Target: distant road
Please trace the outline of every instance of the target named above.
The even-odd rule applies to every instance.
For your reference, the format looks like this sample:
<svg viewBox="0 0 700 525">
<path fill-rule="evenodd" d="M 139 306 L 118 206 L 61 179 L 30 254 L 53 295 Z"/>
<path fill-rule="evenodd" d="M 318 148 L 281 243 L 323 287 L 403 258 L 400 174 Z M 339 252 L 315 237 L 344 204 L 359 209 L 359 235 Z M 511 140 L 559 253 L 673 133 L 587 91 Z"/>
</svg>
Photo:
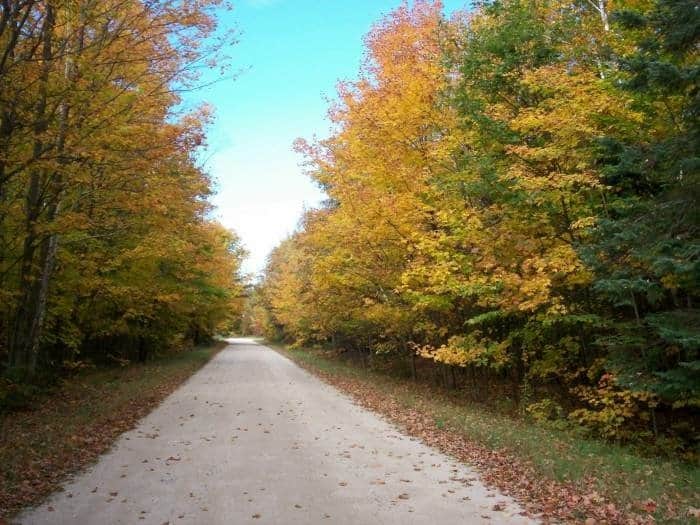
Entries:
<svg viewBox="0 0 700 525">
<path fill-rule="evenodd" d="M 109 453 L 42 506 L 19 516 L 19 522 L 29 524 L 283 524 L 477 524 L 531 523 L 512 500 L 482 486 L 473 470 L 406 436 L 378 416 L 367 411 L 272 350 L 247 339 L 231 339 L 231 344 L 139 424 L 138 428 L 123 435 Z"/>
</svg>

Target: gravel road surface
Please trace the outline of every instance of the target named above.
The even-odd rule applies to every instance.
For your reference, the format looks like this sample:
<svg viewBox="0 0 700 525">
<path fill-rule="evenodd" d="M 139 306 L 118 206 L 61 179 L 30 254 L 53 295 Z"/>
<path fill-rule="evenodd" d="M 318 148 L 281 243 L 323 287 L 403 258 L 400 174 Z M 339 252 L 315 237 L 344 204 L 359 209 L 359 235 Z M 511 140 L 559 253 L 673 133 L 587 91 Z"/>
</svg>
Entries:
<svg viewBox="0 0 700 525">
<path fill-rule="evenodd" d="M 499 524 L 532 523 L 512 500 L 484 486 L 473 470 L 407 436 L 375 414 L 364 409 L 274 351 L 247 339 L 230 339 L 230 345 L 129 432 L 125 433 L 95 466 L 82 473 L 41 506 L 20 515 L 16 521 L 25 524 L 283 524 Z"/>
</svg>

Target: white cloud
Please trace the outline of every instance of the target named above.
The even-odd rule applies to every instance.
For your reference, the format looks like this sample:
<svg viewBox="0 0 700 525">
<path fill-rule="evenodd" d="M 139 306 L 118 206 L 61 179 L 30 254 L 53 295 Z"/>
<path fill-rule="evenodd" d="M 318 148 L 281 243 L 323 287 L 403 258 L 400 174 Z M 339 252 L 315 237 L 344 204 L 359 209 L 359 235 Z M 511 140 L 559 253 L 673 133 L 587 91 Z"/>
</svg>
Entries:
<svg viewBox="0 0 700 525">
<path fill-rule="evenodd" d="M 277 147 L 273 144 L 258 145 L 249 143 L 235 146 L 214 155 L 210 161 L 210 171 L 219 181 L 219 192 L 213 200 L 217 208 L 217 218 L 227 227 L 234 229 L 240 236 L 250 255 L 244 266 L 244 272 L 257 273 L 263 269 L 267 255 L 282 240 L 293 232 L 305 207 L 316 206 L 323 197 L 322 192 L 303 174 L 297 164 L 298 159 L 289 147 Z"/>
</svg>

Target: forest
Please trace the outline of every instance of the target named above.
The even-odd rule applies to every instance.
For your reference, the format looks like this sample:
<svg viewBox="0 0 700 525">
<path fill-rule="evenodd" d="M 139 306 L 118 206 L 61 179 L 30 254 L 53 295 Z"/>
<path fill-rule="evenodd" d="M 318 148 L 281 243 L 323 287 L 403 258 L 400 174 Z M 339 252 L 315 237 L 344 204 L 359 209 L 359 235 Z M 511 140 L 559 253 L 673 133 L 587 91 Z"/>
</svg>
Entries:
<svg viewBox="0 0 700 525">
<path fill-rule="evenodd" d="M 202 70 L 225 66 L 223 52 L 234 36 L 219 30 L 215 13 L 223 2 L 212 0 L 198 2 L 155 0 L 7 0 L 0 3 L 0 363 L 0 407 L 10 408 L 31 393 L 30 385 L 43 383 L 90 365 L 117 365 L 146 360 L 156 353 L 171 352 L 201 343 L 234 322 L 240 310 L 243 284 L 239 268 L 245 253 L 237 235 L 211 218 L 212 179 L 201 167 L 199 153 L 206 144 L 206 129 L 212 117 L 211 108 L 185 106 L 180 95 L 199 86 Z"/>
<path fill-rule="evenodd" d="M 341 82 L 327 113 L 334 129 L 328 138 L 295 143 L 309 175 L 328 195 L 323 207 L 307 211 L 295 232 L 274 250 L 247 306 L 244 323 L 249 331 L 299 346 L 335 348 L 366 362 L 383 362 L 414 376 L 430 374 L 468 398 L 510 407 L 536 420 L 573 428 L 618 443 L 643 443 L 658 451 L 697 458 L 700 393 L 700 74 L 700 10 L 694 0 L 543 0 L 499 0 L 480 2 L 467 14 L 444 17 L 439 2 L 424 0 L 399 7 L 374 26 L 365 41 L 365 59 L 356 79 Z"/>
</svg>

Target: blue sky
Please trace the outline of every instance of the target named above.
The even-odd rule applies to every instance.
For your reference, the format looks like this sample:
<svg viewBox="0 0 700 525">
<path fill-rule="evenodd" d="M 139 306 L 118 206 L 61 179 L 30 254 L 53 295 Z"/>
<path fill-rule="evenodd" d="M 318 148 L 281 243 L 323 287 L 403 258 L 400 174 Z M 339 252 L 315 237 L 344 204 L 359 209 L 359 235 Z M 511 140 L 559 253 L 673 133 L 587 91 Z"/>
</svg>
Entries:
<svg viewBox="0 0 700 525">
<path fill-rule="evenodd" d="M 222 26 L 238 28 L 239 42 L 228 52 L 235 70 L 242 71 L 235 80 L 227 80 L 188 95 L 187 103 L 208 102 L 215 107 L 216 121 L 209 131 L 209 146 L 202 158 L 207 159 L 205 165 L 216 181 L 218 192 L 213 201 L 217 208 L 216 216 L 224 225 L 237 231 L 251 255 L 243 268 L 247 272 L 256 273 L 263 269 L 266 256 L 275 245 L 294 230 L 304 207 L 314 207 L 324 196 L 302 172 L 299 156 L 292 151 L 292 143 L 297 137 L 310 138 L 328 135 L 329 125 L 326 119 L 327 99 L 334 97 L 337 80 L 356 78 L 363 55 L 363 37 L 377 20 L 400 4 L 400 0 L 239 0 L 232 11 L 220 14 Z M 463 8 L 465 0 L 446 0 L 446 11 Z"/>
</svg>

